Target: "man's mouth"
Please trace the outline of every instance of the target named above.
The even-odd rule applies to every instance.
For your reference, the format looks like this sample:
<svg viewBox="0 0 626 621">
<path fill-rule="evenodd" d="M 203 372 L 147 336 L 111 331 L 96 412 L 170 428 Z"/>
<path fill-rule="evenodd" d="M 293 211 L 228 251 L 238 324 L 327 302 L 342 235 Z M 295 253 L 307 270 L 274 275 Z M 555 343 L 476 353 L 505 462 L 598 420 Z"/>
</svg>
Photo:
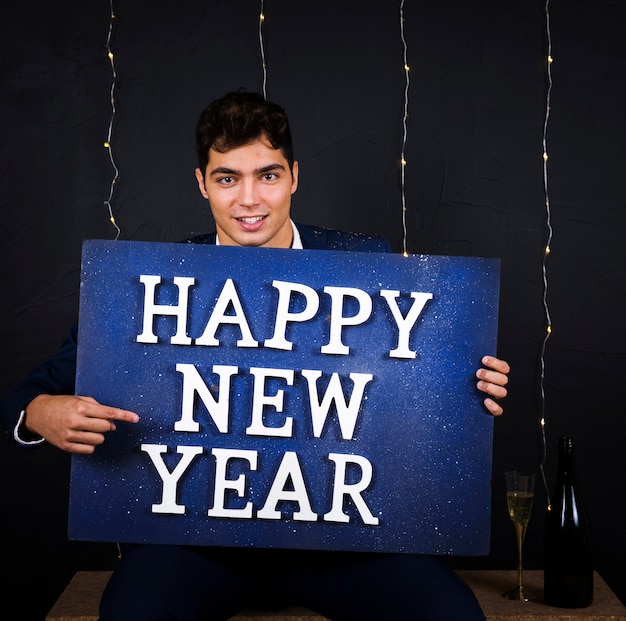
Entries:
<svg viewBox="0 0 626 621">
<path fill-rule="evenodd" d="M 252 217 L 245 217 L 237 218 L 237 220 L 245 224 L 254 224 L 264 219 L 267 216 L 256 216 Z"/>
</svg>

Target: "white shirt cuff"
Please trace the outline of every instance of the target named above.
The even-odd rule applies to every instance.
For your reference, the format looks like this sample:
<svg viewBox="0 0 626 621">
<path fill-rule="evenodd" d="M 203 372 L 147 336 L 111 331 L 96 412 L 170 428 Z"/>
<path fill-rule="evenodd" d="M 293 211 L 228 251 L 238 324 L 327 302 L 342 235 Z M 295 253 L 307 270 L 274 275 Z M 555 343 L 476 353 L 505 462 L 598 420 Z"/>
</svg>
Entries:
<svg viewBox="0 0 626 621">
<path fill-rule="evenodd" d="M 43 444 L 46 440 L 42 437 L 32 440 L 26 440 L 20 437 L 20 431 L 22 431 L 24 426 L 24 422 L 26 411 L 22 410 L 13 431 L 13 436 L 16 442 L 24 446 L 33 446 Z"/>
</svg>

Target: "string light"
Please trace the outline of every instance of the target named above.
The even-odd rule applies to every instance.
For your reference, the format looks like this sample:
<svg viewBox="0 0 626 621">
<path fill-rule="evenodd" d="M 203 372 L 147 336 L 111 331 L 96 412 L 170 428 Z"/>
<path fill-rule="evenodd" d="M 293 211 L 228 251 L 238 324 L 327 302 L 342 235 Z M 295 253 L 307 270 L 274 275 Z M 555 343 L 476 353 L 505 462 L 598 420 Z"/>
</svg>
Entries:
<svg viewBox="0 0 626 621">
<path fill-rule="evenodd" d="M 401 196 L 402 216 L 403 238 L 403 255 L 408 257 L 407 244 L 407 235 L 406 212 L 407 214 L 405 187 L 405 175 L 407 162 L 405 156 L 407 136 L 408 102 L 409 94 L 410 78 L 409 73 L 410 69 L 407 59 L 407 45 L 404 32 L 404 0 L 400 1 L 400 29 L 401 39 L 403 46 L 403 54 L 405 78 L 404 101 L 404 105 L 402 121 L 403 132 L 400 164 L 401 168 Z"/>
<path fill-rule="evenodd" d="M 542 140 L 543 154 L 543 176 L 547 233 L 547 239 L 542 262 L 543 296 L 543 304 L 546 321 L 546 331 L 542 341 L 540 359 L 540 386 L 541 408 L 540 424 L 542 443 L 542 453 L 540 465 L 540 471 L 546 493 L 548 508 L 550 508 L 551 502 L 545 474 L 545 464 L 547 452 L 546 435 L 546 424 L 545 389 L 544 385 L 545 377 L 545 353 L 547 344 L 552 332 L 552 324 L 547 299 L 548 284 L 546 263 L 549 255 L 553 232 L 551 221 L 551 212 L 548 183 L 548 162 L 547 133 L 551 107 L 552 75 L 551 67 L 553 62 L 552 51 L 552 42 L 550 24 L 549 0 L 545 0 L 545 7 L 547 54 L 546 70 L 547 76 L 546 103 Z"/>
<path fill-rule="evenodd" d="M 113 6 L 113 0 L 110 0 L 110 19 L 108 33 L 106 43 L 106 49 L 111 68 L 112 76 L 112 81 L 110 91 L 110 95 L 111 113 L 106 140 L 103 145 L 107 150 L 111 164 L 114 170 L 114 175 L 112 179 L 108 199 L 103 202 L 107 207 L 109 215 L 109 220 L 116 230 L 115 241 L 120 237 L 121 230 L 116 221 L 113 212 L 111 202 L 119 175 L 119 171 L 114 158 L 111 144 L 112 140 L 112 131 L 116 113 L 115 94 L 116 81 L 117 77 L 114 59 L 114 55 L 111 48 L 111 42 L 115 17 Z"/>
<path fill-rule="evenodd" d="M 263 78 L 262 81 L 262 89 L 265 99 L 267 99 L 267 93 L 266 89 L 267 75 L 265 57 L 264 43 L 263 38 L 263 26 L 265 19 L 264 8 L 264 4 L 263 0 L 260 0 L 260 6 L 259 23 L 258 30 L 259 42 L 261 58 Z"/>
<path fill-rule="evenodd" d="M 115 163 L 111 146 L 112 132 L 113 125 L 116 112 L 115 101 L 115 89 L 117 76 L 114 59 L 114 55 L 111 48 L 111 42 L 115 17 L 113 6 L 113 0 L 110 0 L 110 16 L 109 27 L 106 42 L 106 49 L 111 68 L 112 76 L 112 81 L 110 91 L 111 114 L 107 134 L 107 138 L 104 145 L 108 152 L 109 158 L 114 170 L 114 176 L 111 182 L 109 197 L 103 202 L 107 207 L 109 215 L 109 220 L 116 230 L 115 241 L 120 237 L 121 230 L 116 221 L 112 210 L 111 201 L 113 196 L 115 185 L 119 176 L 119 171 Z M 116 542 L 117 556 L 119 561 L 122 557 L 122 553 L 120 544 Z"/>
</svg>

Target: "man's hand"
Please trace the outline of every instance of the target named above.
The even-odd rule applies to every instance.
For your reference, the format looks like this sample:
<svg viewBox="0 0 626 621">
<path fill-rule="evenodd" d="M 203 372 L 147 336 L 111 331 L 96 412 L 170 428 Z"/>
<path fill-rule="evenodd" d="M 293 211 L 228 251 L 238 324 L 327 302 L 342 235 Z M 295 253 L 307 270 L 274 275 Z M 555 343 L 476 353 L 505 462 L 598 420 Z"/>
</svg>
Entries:
<svg viewBox="0 0 626 621">
<path fill-rule="evenodd" d="M 139 418 L 137 414 L 129 411 L 102 405 L 90 397 L 59 395 L 39 395 L 27 405 L 24 423 L 27 430 L 46 439 L 50 443 L 65 451 L 81 454 L 92 454 L 97 446 L 105 442 L 105 433 L 116 430 L 115 421 L 138 422 Z"/>
<path fill-rule="evenodd" d="M 488 411 L 495 416 L 500 416 L 503 412 L 503 408 L 493 399 L 503 399 L 507 394 L 507 390 L 505 387 L 508 383 L 508 374 L 510 371 L 510 366 L 506 361 L 490 356 L 484 356 L 481 361 L 485 368 L 481 368 L 475 373 L 478 379 L 477 388 L 494 398 L 485 398 L 484 404 Z"/>
</svg>

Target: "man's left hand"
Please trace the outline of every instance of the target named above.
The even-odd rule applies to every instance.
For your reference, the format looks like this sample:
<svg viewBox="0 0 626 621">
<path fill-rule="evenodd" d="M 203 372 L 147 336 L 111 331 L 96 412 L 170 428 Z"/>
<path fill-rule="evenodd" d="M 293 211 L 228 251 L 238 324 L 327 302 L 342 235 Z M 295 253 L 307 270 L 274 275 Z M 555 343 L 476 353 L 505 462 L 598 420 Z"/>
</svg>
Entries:
<svg viewBox="0 0 626 621">
<path fill-rule="evenodd" d="M 510 365 L 505 361 L 492 356 L 483 356 L 482 361 L 484 367 L 477 370 L 476 375 L 478 379 L 477 388 L 491 396 L 484 399 L 484 405 L 491 414 L 495 416 L 499 416 L 503 413 L 503 409 L 495 399 L 501 399 L 507 396 L 508 373 L 510 372 Z"/>
</svg>

